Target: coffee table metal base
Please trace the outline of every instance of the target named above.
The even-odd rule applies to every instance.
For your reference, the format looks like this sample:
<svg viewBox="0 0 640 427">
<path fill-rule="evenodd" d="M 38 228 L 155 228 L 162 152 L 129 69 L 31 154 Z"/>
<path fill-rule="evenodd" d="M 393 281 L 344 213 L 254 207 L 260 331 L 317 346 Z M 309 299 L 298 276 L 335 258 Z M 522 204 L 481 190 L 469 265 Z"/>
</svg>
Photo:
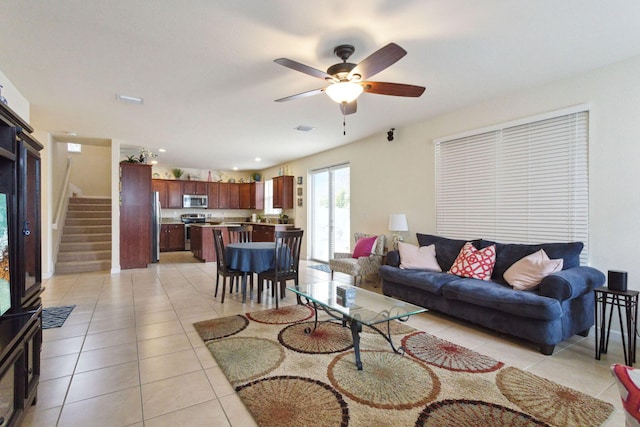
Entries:
<svg viewBox="0 0 640 427">
<path fill-rule="evenodd" d="M 313 328 L 305 328 L 305 334 L 312 334 L 317 328 L 320 323 L 332 322 L 339 321 L 344 326 L 349 325 L 351 331 L 355 356 L 355 362 L 358 370 L 362 370 L 363 366 L 360 354 L 360 334 L 363 324 L 356 319 L 350 318 L 341 314 L 337 316 L 336 312 L 325 306 L 309 300 L 305 305 L 312 305 L 315 313 Z M 391 337 L 391 320 L 387 320 L 387 333 L 383 332 L 374 325 L 367 325 L 372 329 L 382 336 L 390 345 L 393 351 L 398 354 L 404 355 L 405 352 L 402 346 L 396 348 Z M 319 308 L 333 318 L 322 321 L 318 320 L 318 315 Z M 408 320 L 409 316 L 405 316 L 407 317 L 395 319 L 404 322 Z"/>
</svg>

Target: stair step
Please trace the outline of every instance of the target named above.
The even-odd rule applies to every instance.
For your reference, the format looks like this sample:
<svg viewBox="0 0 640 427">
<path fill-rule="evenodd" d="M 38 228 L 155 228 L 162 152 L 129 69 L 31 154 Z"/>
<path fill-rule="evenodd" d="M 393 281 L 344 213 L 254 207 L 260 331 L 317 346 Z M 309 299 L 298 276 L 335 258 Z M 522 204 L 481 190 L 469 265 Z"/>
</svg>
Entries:
<svg viewBox="0 0 640 427">
<path fill-rule="evenodd" d="M 65 222 L 65 227 L 70 226 L 99 226 L 103 225 L 107 226 L 111 226 L 111 218 L 110 216 L 107 218 L 67 218 Z"/>
<path fill-rule="evenodd" d="M 63 243 L 92 242 L 111 242 L 111 233 L 86 234 L 63 234 L 61 241 Z"/>
<path fill-rule="evenodd" d="M 66 252 L 91 251 L 102 251 L 111 250 L 111 238 L 107 241 L 87 242 L 69 242 L 61 243 L 59 247 L 59 253 Z"/>
<path fill-rule="evenodd" d="M 97 261 L 84 261 L 62 262 L 56 262 L 55 273 L 58 274 L 66 274 L 98 271 L 109 270 L 111 269 L 111 260 L 99 260 Z"/>
<path fill-rule="evenodd" d="M 84 212 L 93 211 L 111 211 L 111 203 L 107 204 L 68 204 L 68 211 L 86 211 Z"/>
<path fill-rule="evenodd" d="M 63 234 L 102 234 L 111 233 L 111 225 L 87 226 L 67 226 L 65 225 L 63 229 Z"/>
<path fill-rule="evenodd" d="M 86 261 L 111 260 L 111 250 L 104 250 L 102 251 L 88 251 L 66 252 L 58 252 L 58 262 Z"/>
<path fill-rule="evenodd" d="M 111 205 L 111 198 L 97 197 L 69 197 L 69 204 L 103 204 L 107 204 Z"/>
<path fill-rule="evenodd" d="M 69 219 L 93 218 L 111 218 L 111 209 L 106 210 L 102 210 L 84 211 L 68 211 L 66 218 Z"/>
</svg>

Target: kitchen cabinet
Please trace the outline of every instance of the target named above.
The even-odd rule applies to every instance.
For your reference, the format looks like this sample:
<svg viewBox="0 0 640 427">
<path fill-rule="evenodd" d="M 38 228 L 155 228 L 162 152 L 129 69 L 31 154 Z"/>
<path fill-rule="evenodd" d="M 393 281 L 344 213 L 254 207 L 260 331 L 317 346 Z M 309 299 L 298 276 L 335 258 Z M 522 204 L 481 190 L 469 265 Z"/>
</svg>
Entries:
<svg viewBox="0 0 640 427">
<path fill-rule="evenodd" d="M 191 250 L 194 256 L 198 259 L 205 262 L 212 262 L 216 261 L 215 243 L 214 242 L 213 232 L 214 228 L 218 228 L 222 229 L 223 242 L 225 246 L 229 243 L 229 237 L 227 227 L 223 226 L 201 225 L 197 225 L 193 224 L 191 228 Z"/>
<path fill-rule="evenodd" d="M 182 184 L 182 193 L 188 195 L 208 195 L 208 189 L 207 182 L 199 181 L 183 181 Z"/>
<path fill-rule="evenodd" d="M 177 251 L 185 251 L 185 225 L 181 223 L 182 224 L 161 224 L 160 239 L 160 252 Z"/>
<path fill-rule="evenodd" d="M 264 187 L 262 182 L 254 182 L 252 183 L 246 183 L 240 184 L 240 200 L 239 205 L 241 209 L 264 209 Z"/>
<path fill-rule="evenodd" d="M 154 179 L 152 183 L 152 191 L 157 191 L 160 195 L 160 203 L 162 208 L 182 209 L 182 196 L 183 192 L 182 187 L 182 181 L 170 180 Z"/>
<path fill-rule="evenodd" d="M 0 416 L 2 425 L 15 426 L 21 423 L 27 408 L 36 402 L 40 373 L 40 355 L 42 344 L 41 315 L 42 311 L 41 242 L 41 165 L 40 152 L 44 147 L 31 136 L 33 128 L 6 105 L 0 103 L 0 234 L 4 239 L 0 252 L 0 286 L 3 291 L 0 295 Z"/>
<path fill-rule="evenodd" d="M 151 259 L 151 217 L 152 195 L 151 165 L 147 165 L 135 163 L 120 163 L 120 269 L 146 268 Z"/>
<path fill-rule="evenodd" d="M 208 192 L 208 203 L 209 209 L 217 209 L 219 206 L 219 201 L 220 183 L 216 182 L 210 182 L 207 184 Z"/>
<path fill-rule="evenodd" d="M 273 208 L 292 209 L 294 206 L 294 176 L 279 176 L 274 178 L 273 179 Z"/>
<path fill-rule="evenodd" d="M 240 209 L 240 186 L 243 184 L 235 183 L 219 183 L 218 208 L 223 209 Z"/>
<path fill-rule="evenodd" d="M 271 224 L 267 225 L 256 224 L 252 224 L 253 230 L 252 238 L 254 242 L 275 242 L 275 231 L 284 231 L 290 226 L 286 225 L 275 225 Z"/>
</svg>

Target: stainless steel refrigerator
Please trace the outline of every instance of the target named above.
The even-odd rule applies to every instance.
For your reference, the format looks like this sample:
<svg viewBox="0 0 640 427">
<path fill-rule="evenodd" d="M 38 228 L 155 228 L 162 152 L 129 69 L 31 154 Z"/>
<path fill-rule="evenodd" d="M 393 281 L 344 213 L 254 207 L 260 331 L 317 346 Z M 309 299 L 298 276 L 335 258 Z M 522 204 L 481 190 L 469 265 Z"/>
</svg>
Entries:
<svg viewBox="0 0 640 427">
<path fill-rule="evenodd" d="M 159 192 L 153 192 L 152 203 L 152 239 L 151 262 L 155 263 L 159 262 L 160 258 L 160 243 L 161 221 L 161 207 L 159 197 Z"/>
</svg>

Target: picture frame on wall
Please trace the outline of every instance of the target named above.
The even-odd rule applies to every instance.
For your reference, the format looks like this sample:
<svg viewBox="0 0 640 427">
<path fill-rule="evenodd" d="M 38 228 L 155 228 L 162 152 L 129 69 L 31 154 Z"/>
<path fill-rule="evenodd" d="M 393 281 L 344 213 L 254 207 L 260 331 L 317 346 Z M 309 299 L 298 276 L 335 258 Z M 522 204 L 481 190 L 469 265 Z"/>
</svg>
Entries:
<svg viewBox="0 0 640 427">
<path fill-rule="evenodd" d="M 303 195 L 303 191 L 302 187 L 298 187 L 297 190 L 297 196 L 301 196 Z"/>
<path fill-rule="evenodd" d="M 297 179 L 297 183 L 298 185 L 302 185 L 303 183 L 303 178 L 302 176 L 298 176 Z"/>
<path fill-rule="evenodd" d="M 297 205 L 298 207 L 302 207 L 303 205 L 303 200 L 300 196 L 300 198 L 297 198 Z"/>
</svg>

